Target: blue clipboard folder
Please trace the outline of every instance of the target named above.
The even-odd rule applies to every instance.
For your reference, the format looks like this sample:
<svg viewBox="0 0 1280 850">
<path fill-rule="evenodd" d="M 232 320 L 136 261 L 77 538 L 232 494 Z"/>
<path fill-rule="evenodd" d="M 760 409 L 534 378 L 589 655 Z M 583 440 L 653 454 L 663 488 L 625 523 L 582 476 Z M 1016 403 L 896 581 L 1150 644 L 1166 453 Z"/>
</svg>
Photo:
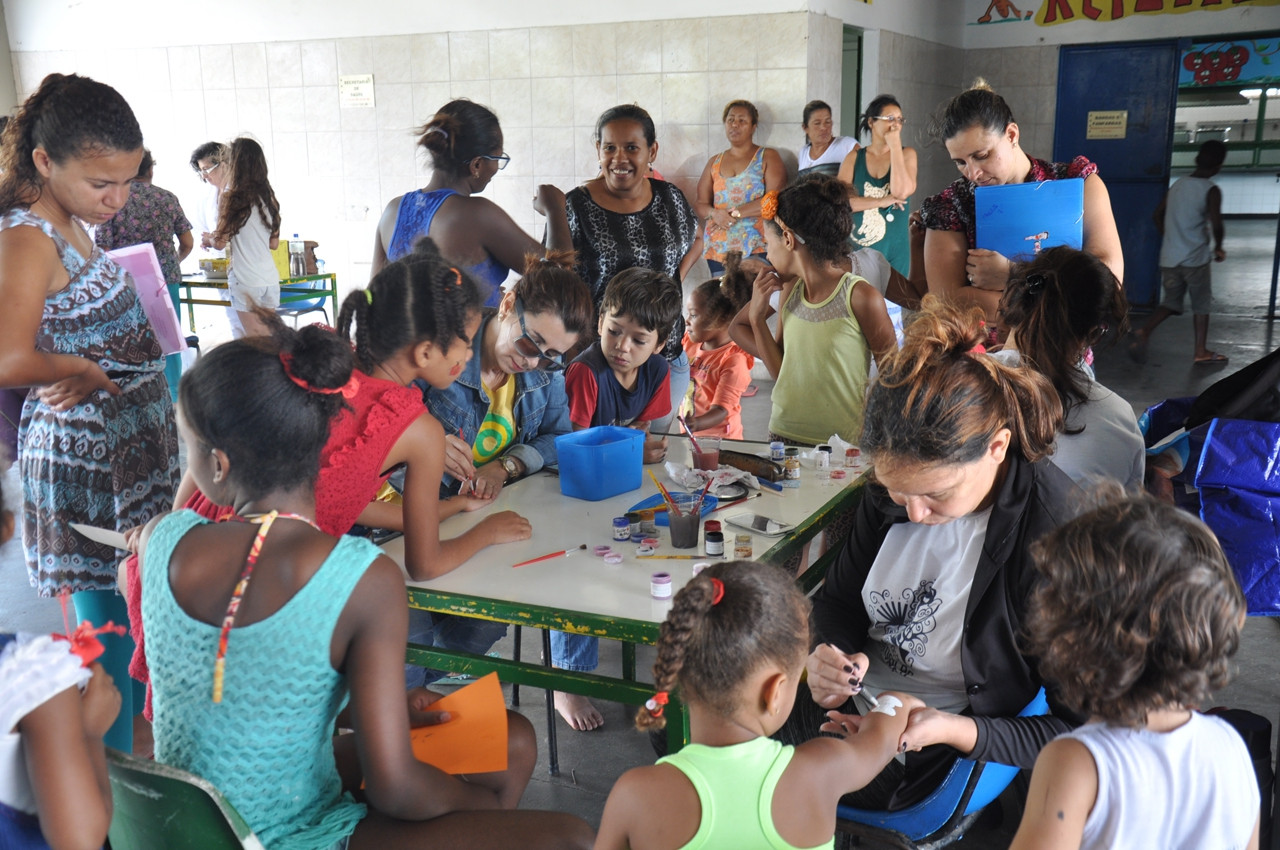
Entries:
<svg viewBox="0 0 1280 850">
<path fill-rule="evenodd" d="M 982 187 L 978 186 L 975 191 L 976 248 L 996 251 L 1010 259 L 1025 260 L 1047 248 L 1062 245 L 1080 249 L 1083 243 L 1083 178 Z"/>
</svg>

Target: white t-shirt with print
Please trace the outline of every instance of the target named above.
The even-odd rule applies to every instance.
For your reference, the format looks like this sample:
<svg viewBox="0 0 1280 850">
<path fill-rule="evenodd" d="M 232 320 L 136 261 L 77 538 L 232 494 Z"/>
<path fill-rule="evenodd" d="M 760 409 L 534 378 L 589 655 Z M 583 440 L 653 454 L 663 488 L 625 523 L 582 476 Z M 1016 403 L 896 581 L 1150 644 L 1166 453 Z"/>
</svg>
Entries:
<svg viewBox="0 0 1280 850">
<path fill-rule="evenodd" d="M 961 650 L 966 607 L 991 514 L 990 508 L 939 525 L 929 526 L 910 522 L 893 525 L 881 546 L 862 589 L 863 602 L 870 619 L 869 639 L 865 652 L 870 662 L 863 688 L 872 693 L 895 689 L 918 697 L 929 706 L 948 712 L 959 712 L 969 707 L 961 661 Z"/>
</svg>

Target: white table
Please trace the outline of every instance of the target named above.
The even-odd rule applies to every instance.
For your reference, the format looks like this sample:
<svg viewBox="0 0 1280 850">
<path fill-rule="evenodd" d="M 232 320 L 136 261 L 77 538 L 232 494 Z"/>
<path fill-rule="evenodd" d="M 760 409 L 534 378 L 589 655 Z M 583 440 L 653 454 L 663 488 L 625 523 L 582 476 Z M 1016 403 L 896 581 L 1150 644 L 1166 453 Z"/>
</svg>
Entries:
<svg viewBox="0 0 1280 850">
<path fill-rule="evenodd" d="M 411 664 L 479 675 L 496 670 L 502 680 L 639 705 L 651 695 L 652 686 L 635 680 L 634 643 L 655 644 L 671 601 L 650 598 L 650 574 L 664 571 L 671 575 L 673 596 L 691 577 L 694 560 L 638 559 L 634 544 L 611 540 L 612 519 L 657 492 L 648 474 L 649 468 L 672 490 L 661 465 L 647 466 L 640 489 L 594 503 L 560 495 L 559 478 L 542 472 L 504 488 L 490 509 L 455 515 L 441 524 L 441 536 L 458 536 L 494 510 L 512 509 L 532 520 L 533 532 L 530 540 L 488 547 L 453 572 L 426 582 L 407 581 L 410 607 L 624 641 L 622 678 L 570 671 L 412 644 L 406 654 Z M 861 479 L 854 476 L 823 486 L 809 469 L 803 469 L 800 488 L 771 492 L 703 518 L 720 519 L 747 510 L 795 525 L 790 535 L 772 538 L 752 533 L 754 559 L 781 565 L 822 529 L 835 511 L 854 505 L 861 494 Z M 681 710 L 668 708 L 672 752 L 687 739 L 687 726 Z M 609 566 L 592 554 L 593 547 L 604 543 L 625 554 L 623 563 Z M 703 554 L 701 531 L 698 549 L 673 550 L 668 529 L 659 527 L 660 554 Z M 819 559 L 798 578 L 807 591 L 820 580 L 829 559 Z M 587 550 L 513 569 L 514 563 L 584 544 Z M 383 551 L 403 565 L 403 537 L 384 543 Z M 672 439 L 671 459 L 689 461 L 687 443 Z M 724 523 L 727 556 L 733 557 L 733 536 L 742 530 Z M 724 447 L 753 452 L 767 447 L 726 442 Z M 544 630 L 544 652 L 549 641 Z"/>
</svg>

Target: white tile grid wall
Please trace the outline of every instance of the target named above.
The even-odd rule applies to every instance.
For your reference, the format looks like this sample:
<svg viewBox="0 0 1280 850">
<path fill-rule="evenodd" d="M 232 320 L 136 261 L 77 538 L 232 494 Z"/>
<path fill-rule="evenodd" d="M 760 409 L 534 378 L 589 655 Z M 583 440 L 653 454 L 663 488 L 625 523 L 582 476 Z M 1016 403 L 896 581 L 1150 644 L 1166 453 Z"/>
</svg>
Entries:
<svg viewBox="0 0 1280 850">
<path fill-rule="evenodd" d="M 536 184 L 548 181 L 566 190 L 597 173 L 591 134 L 598 114 L 613 104 L 636 101 L 649 110 L 658 126 L 658 168 L 691 196 L 707 158 L 724 147 L 720 118 L 723 104 L 734 97 L 753 100 L 762 113 L 756 141 L 782 149 L 792 163 L 801 138 L 798 126 L 803 105 L 812 95 L 839 102 L 839 21 L 800 12 L 737 17 L 289 42 L 94 51 L 15 52 L 12 56 L 19 93 L 24 99 L 47 73 L 75 71 L 114 85 L 132 104 L 158 162 L 156 183 L 176 192 L 190 210 L 203 190 L 186 163 L 191 150 L 202 141 L 251 134 L 264 145 L 282 211 L 284 235 L 298 232 L 321 243 L 319 251 L 346 291 L 367 281 L 374 232 L 382 209 L 394 196 L 426 184 L 430 169 L 416 147 L 415 129 L 448 99 L 465 96 L 492 107 L 501 120 L 511 164 L 484 193 L 537 237 L 543 224 L 530 205 Z M 338 75 L 373 73 L 376 109 L 346 109 L 338 104 Z"/>
</svg>

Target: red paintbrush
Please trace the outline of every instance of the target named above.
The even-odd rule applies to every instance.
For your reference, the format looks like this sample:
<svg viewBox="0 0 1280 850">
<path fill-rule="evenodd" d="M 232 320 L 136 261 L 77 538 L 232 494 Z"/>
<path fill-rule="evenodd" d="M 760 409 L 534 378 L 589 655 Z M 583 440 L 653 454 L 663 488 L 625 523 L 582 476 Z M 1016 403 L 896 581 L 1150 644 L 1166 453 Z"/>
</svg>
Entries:
<svg viewBox="0 0 1280 850">
<path fill-rule="evenodd" d="M 669 513 L 673 516 L 678 517 L 682 515 L 679 509 L 675 504 L 668 491 L 656 477 L 650 469 L 649 474 L 662 495 L 669 509 Z"/>
<path fill-rule="evenodd" d="M 587 549 L 585 543 L 571 549 L 555 552 L 520 562 L 512 565 L 513 568 L 523 566 L 550 559 L 568 556 L 575 552 Z"/>
<path fill-rule="evenodd" d="M 751 499 L 759 497 L 762 493 L 758 492 L 751 495 L 745 496 L 730 502 L 724 503 L 711 510 L 709 513 L 714 513 L 729 507 L 734 506 Z"/>
<path fill-rule="evenodd" d="M 708 479 L 703 490 L 699 495 L 698 501 L 696 503 L 693 512 L 696 515 L 700 515 L 703 502 L 711 486 L 711 479 Z"/>
</svg>

